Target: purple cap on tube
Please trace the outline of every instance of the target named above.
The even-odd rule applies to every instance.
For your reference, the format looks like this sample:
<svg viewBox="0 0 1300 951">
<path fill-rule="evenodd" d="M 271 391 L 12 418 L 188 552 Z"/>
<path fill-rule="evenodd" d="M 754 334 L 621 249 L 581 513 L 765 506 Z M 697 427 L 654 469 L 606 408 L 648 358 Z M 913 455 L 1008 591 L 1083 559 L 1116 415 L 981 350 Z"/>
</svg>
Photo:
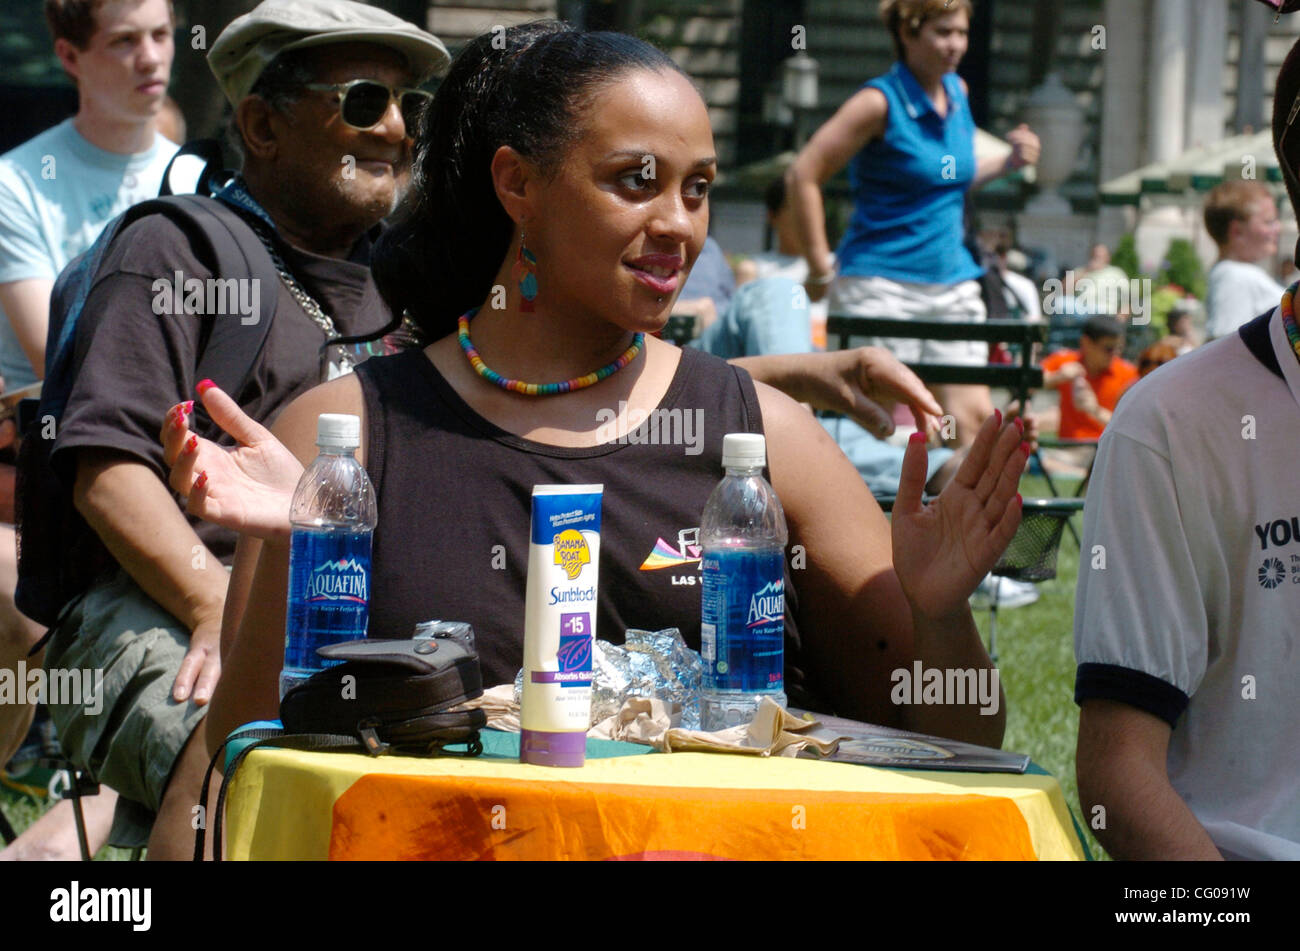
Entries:
<svg viewBox="0 0 1300 951">
<path fill-rule="evenodd" d="M 585 762 L 585 752 L 586 736 L 585 732 L 553 732 L 522 729 L 520 740 L 520 761 L 529 764 L 558 767 L 582 767 Z"/>
</svg>

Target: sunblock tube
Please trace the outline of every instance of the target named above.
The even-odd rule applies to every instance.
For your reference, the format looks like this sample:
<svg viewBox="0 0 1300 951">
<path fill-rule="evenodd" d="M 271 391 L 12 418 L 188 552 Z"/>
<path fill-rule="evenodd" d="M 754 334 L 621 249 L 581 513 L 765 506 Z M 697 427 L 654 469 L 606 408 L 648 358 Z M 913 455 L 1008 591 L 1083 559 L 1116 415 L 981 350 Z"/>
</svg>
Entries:
<svg viewBox="0 0 1300 951">
<path fill-rule="evenodd" d="M 597 609 L 602 485 L 540 485 L 533 488 L 525 615 L 523 686 L 521 701 L 521 762 L 543 765 L 576 767 L 584 765 L 586 736 L 590 717 L 593 644 Z"/>
</svg>

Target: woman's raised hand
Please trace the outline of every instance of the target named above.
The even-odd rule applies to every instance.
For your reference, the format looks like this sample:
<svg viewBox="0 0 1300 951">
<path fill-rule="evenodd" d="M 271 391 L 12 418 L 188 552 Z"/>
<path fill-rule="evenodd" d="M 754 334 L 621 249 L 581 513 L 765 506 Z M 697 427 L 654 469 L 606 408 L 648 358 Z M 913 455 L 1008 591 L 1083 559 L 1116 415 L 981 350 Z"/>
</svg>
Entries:
<svg viewBox="0 0 1300 951">
<path fill-rule="evenodd" d="M 208 380 L 195 387 L 212 420 L 239 443 L 237 449 L 227 449 L 190 431 L 188 424 L 194 401 L 178 404 L 169 409 L 160 434 L 165 460 L 171 468 L 169 483 L 186 501 L 189 513 L 242 533 L 262 538 L 287 536 L 290 530 L 289 515 L 292 496 L 304 468 L 297 458 L 267 430 L 243 412 L 235 401 Z"/>
<path fill-rule="evenodd" d="M 1023 510 L 1017 487 L 1029 454 L 1023 439 L 1023 425 L 1016 419 L 1003 424 L 1001 413 L 995 412 L 983 425 L 964 462 L 936 500 L 923 506 L 922 492 L 926 477 L 926 452 L 919 432 L 909 440 L 892 517 L 893 561 L 900 584 L 914 610 L 940 619 L 966 610 L 967 600 L 982 578 L 992 569 L 1019 527 Z"/>
</svg>

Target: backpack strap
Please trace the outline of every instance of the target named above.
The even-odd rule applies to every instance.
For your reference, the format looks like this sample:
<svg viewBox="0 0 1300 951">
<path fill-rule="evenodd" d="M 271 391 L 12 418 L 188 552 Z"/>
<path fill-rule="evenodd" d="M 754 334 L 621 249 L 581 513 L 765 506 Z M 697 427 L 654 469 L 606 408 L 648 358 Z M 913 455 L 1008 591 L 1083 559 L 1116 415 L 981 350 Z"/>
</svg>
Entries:
<svg viewBox="0 0 1300 951">
<path fill-rule="evenodd" d="M 242 215 L 223 203 L 197 195 L 175 195 L 146 201 L 133 206 L 109 224 L 83 260 L 63 271 L 51 296 L 59 305 L 52 308 L 47 355 L 46 380 L 63 379 L 72 360 L 77 325 L 86 301 L 98 278 L 105 254 L 120 232 L 131 224 L 151 214 L 163 214 L 189 232 L 199 231 L 207 241 L 214 260 L 214 275 L 224 277 L 248 277 L 259 281 L 261 287 L 271 288 L 270 305 L 251 331 L 239 320 L 215 320 L 197 370 L 233 395 L 240 391 L 263 349 L 278 300 L 279 273 L 264 246 Z M 67 393 L 44 393 L 40 413 L 61 416 Z"/>
<path fill-rule="evenodd" d="M 259 295 L 259 299 L 269 299 L 269 304 L 254 325 L 245 325 L 242 320 L 208 317 L 211 327 L 196 367 L 196 379 L 210 378 L 234 398 L 242 391 L 262 352 L 274 317 L 279 294 L 280 276 L 266 248 L 243 215 L 225 203 L 195 195 L 181 195 L 165 199 L 202 231 L 209 243 L 215 260 L 214 275 L 223 278 L 248 276 L 269 293 Z M 201 404 L 197 404 L 195 413 L 205 419 L 206 414 L 199 414 Z"/>
<path fill-rule="evenodd" d="M 220 141 L 214 138 L 207 138 L 188 141 L 173 155 L 163 173 L 159 196 L 164 197 L 191 192 L 202 195 L 214 195 L 225 183 L 232 174 L 225 169 Z M 196 181 L 188 191 L 178 191 L 172 180 L 173 172 L 180 160 L 180 173 L 193 166 L 193 162 L 187 162 L 186 158 L 194 158 L 203 165 Z"/>
</svg>

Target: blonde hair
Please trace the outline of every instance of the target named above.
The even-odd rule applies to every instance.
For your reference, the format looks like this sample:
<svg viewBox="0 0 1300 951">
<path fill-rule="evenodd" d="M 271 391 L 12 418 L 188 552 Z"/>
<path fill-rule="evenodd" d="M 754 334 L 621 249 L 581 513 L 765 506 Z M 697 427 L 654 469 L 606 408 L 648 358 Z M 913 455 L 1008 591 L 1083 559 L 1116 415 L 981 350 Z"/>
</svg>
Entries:
<svg viewBox="0 0 1300 951">
<path fill-rule="evenodd" d="M 880 16 L 890 32 L 898 59 L 905 57 L 900 33 L 905 27 L 911 35 L 916 35 L 928 20 L 956 12 L 965 12 L 969 18 L 973 16 L 972 0 L 880 0 Z"/>
<path fill-rule="evenodd" d="M 1212 239 L 1220 246 L 1226 245 L 1229 238 L 1230 225 L 1235 221 L 1246 222 L 1250 217 L 1256 203 L 1262 200 L 1272 200 L 1272 193 L 1259 181 L 1230 181 L 1218 185 L 1209 192 L 1205 201 L 1203 216 L 1206 228 Z"/>
</svg>

